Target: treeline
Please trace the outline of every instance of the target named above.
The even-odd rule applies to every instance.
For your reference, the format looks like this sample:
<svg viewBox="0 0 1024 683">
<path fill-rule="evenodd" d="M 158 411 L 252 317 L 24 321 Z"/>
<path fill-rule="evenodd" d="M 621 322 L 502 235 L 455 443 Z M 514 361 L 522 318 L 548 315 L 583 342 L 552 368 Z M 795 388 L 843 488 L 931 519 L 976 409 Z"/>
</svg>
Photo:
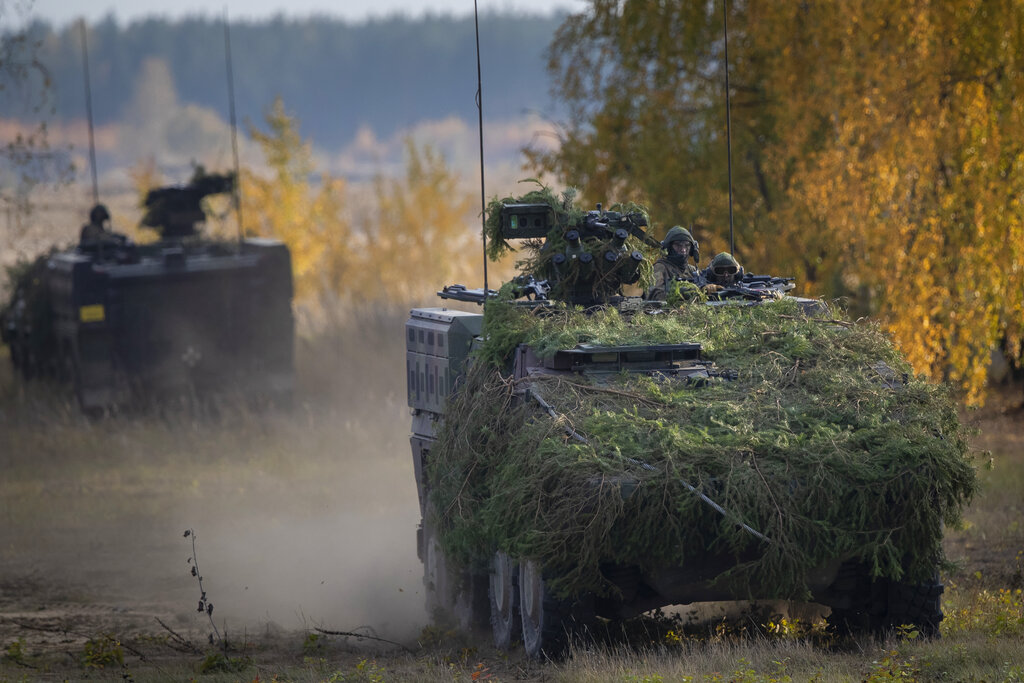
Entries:
<svg viewBox="0 0 1024 683">
<path fill-rule="evenodd" d="M 1024 367 L 1024 80 L 1024 5 L 1006 2 L 978 3 L 971 0 L 835 3 L 784 3 L 758 0 L 730 4 L 728 62 L 723 48 L 722 3 L 592 3 L 591 10 L 565 22 L 553 42 L 552 82 L 572 113 L 558 149 L 532 157 L 541 167 L 578 186 L 590 202 L 612 197 L 645 203 L 664 224 L 692 224 L 708 253 L 729 248 L 730 210 L 726 145 L 725 64 L 730 68 L 732 168 L 737 257 L 750 270 L 795 276 L 803 291 L 841 299 L 855 312 L 881 320 L 917 371 L 961 385 L 970 401 L 980 401 L 993 352 L 1000 351 L 1018 368 Z"/>
<path fill-rule="evenodd" d="M 297 20 L 281 18 L 258 22 L 232 22 L 230 30 L 238 119 L 259 121 L 279 95 L 302 122 L 304 131 L 320 146 L 335 147 L 348 140 L 361 124 L 371 124 L 378 135 L 386 135 L 419 121 L 456 115 L 475 120 L 476 62 L 473 17 L 431 16 L 415 19 L 398 16 L 355 23 L 325 17 Z M 180 101 L 227 111 L 224 25 L 220 21 L 200 18 L 183 20 L 151 19 L 120 26 L 112 17 L 87 28 L 94 117 L 98 125 L 119 121 L 131 102 L 142 64 L 151 59 L 165 60 L 171 71 Z M 545 69 L 545 51 L 563 17 L 492 13 L 480 16 L 480 37 L 487 119 L 504 119 L 529 111 L 554 112 Z M 29 27 L 29 40 L 41 42 L 37 57 L 51 76 L 52 118 L 60 123 L 85 117 L 81 39 L 77 24 L 56 30 L 44 22 Z M 0 98 L 0 117 L 13 118 L 26 116 L 13 98 Z"/>
</svg>

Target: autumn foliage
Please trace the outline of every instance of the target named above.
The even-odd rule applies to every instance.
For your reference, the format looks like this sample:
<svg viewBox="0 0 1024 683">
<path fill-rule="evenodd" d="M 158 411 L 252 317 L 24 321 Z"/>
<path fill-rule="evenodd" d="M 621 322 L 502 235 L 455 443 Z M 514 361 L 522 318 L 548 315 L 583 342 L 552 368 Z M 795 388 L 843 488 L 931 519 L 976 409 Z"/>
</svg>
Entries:
<svg viewBox="0 0 1024 683">
<path fill-rule="evenodd" d="M 260 145 L 269 173 L 242 171 L 244 233 L 252 235 L 275 237 L 287 243 L 291 251 L 297 299 L 305 308 L 340 307 L 357 302 L 379 306 L 404 306 L 414 300 L 433 300 L 436 289 L 453 282 L 474 283 L 483 278 L 476 271 L 482 267 L 477 245 L 479 234 L 471 228 L 474 219 L 471 195 L 459 186 L 457 177 L 449 171 L 442 156 L 431 148 L 407 143 L 405 176 L 398 178 L 378 177 L 373 184 L 372 201 L 362 211 L 351 211 L 349 189 L 343 180 L 326 173 L 315 174 L 311 145 L 301 138 L 297 122 L 279 98 L 266 116 L 266 130 L 251 126 L 250 135 Z"/>
<path fill-rule="evenodd" d="M 731 81 L 737 253 L 749 270 L 797 276 L 805 292 L 845 298 L 854 312 L 879 316 L 918 372 L 959 384 L 973 403 L 982 399 L 991 350 L 1001 348 L 1020 365 L 1024 296 L 1024 114 L 1024 6 L 1013 2 L 861 0 L 855 3 L 784 3 L 756 0 L 729 3 L 729 64 Z M 531 155 L 537 166 L 581 187 L 587 200 L 618 199 L 646 203 L 664 231 L 674 223 L 693 224 L 710 254 L 728 246 L 722 3 L 615 2 L 594 0 L 586 11 L 567 18 L 552 46 L 550 68 L 560 96 L 572 111 L 559 151 Z"/>
</svg>

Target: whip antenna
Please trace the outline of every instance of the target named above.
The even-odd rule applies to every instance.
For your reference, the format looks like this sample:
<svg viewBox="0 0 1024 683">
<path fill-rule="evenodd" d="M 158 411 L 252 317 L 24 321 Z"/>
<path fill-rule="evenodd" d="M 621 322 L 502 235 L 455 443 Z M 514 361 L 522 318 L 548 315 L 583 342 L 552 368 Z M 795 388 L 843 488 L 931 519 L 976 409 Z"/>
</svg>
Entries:
<svg viewBox="0 0 1024 683">
<path fill-rule="evenodd" d="M 93 205 L 99 204 L 98 181 L 94 137 L 94 129 L 91 96 L 90 69 L 89 71 L 86 27 L 84 19 L 80 19 L 79 24 L 80 28 L 83 62 L 86 108 L 87 113 L 89 148 L 91 173 L 93 197 Z"/>
<path fill-rule="evenodd" d="M 233 185 L 233 200 L 235 207 L 239 245 L 243 240 L 242 208 L 240 197 L 240 187 L 241 181 L 237 139 L 237 131 L 235 107 L 235 100 L 228 14 L 227 6 L 224 10 L 224 29 L 226 68 L 229 97 L 229 115 L 231 131 L 231 137 L 235 177 L 235 181 Z"/>
<path fill-rule="evenodd" d="M 485 189 L 484 180 L 484 149 L 482 103 L 482 84 L 479 35 L 479 24 L 477 0 L 474 0 L 474 15 L 476 34 L 476 47 L 478 86 L 476 94 L 476 102 L 478 110 L 478 119 L 480 154 L 481 211 L 483 255 L 484 297 L 483 304 L 485 308 L 488 295 L 487 264 L 486 215 Z"/>
<path fill-rule="evenodd" d="M 733 197 L 731 141 L 731 116 L 729 74 L 727 17 L 728 11 L 728 0 L 723 0 L 724 59 L 725 75 L 725 87 L 727 122 L 727 149 L 729 226 L 730 253 L 735 257 L 734 236 Z"/>
</svg>

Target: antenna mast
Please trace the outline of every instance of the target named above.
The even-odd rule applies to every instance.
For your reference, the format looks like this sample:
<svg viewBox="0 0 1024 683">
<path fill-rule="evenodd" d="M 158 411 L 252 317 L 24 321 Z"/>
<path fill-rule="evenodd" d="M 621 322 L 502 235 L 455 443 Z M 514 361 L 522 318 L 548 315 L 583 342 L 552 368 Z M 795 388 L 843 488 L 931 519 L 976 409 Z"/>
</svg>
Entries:
<svg viewBox="0 0 1024 683">
<path fill-rule="evenodd" d="M 728 39 L 727 17 L 728 13 L 728 0 L 723 0 L 724 59 L 725 75 L 725 93 L 726 99 L 727 121 L 728 193 L 730 253 L 735 257 L 734 236 L 733 195 L 731 141 L 731 112 L 729 78 Z"/>
<path fill-rule="evenodd" d="M 88 126 L 89 148 L 93 198 L 93 205 L 99 204 L 98 181 L 94 137 L 94 129 L 91 96 L 91 90 L 90 73 L 88 61 L 87 36 L 84 18 L 79 20 L 82 49 L 86 105 Z"/>
<path fill-rule="evenodd" d="M 226 68 L 229 94 L 229 115 L 231 131 L 231 137 L 235 177 L 235 181 L 233 185 L 233 197 L 236 213 L 238 240 L 240 246 L 243 240 L 242 208 L 240 198 L 240 187 L 241 181 L 237 139 L 237 132 L 233 75 L 228 14 L 228 10 L 225 5 L 224 12 L 224 29 Z"/>
<path fill-rule="evenodd" d="M 483 253 L 484 299 L 483 305 L 485 308 L 488 295 L 487 262 L 486 219 L 486 208 L 484 174 L 484 149 L 482 107 L 482 84 L 479 35 L 479 24 L 477 0 L 474 0 L 474 15 L 476 34 L 476 47 L 478 86 L 476 94 L 476 102 L 478 109 L 478 119 L 480 154 L 481 209 L 481 214 Z"/>
</svg>

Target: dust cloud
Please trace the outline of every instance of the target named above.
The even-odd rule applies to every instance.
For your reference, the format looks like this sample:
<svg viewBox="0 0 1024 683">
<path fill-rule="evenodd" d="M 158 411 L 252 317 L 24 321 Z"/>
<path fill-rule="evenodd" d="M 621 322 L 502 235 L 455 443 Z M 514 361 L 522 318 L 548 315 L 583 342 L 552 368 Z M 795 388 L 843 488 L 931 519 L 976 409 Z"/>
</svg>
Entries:
<svg viewBox="0 0 1024 683">
<path fill-rule="evenodd" d="M 0 484 L 0 610 L 8 614 L 41 609 L 88 610 L 138 616 L 154 627 L 154 616 L 183 632 L 204 634 L 210 629 L 206 615 L 196 612 L 201 588 L 190 573 L 193 548 L 216 624 L 234 637 L 277 629 L 365 630 L 384 638 L 409 642 L 426 624 L 421 565 L 415 553 L 419 508 L 408 439 L 411 419 L 405 402 L 404 311 L 354 316 L 298 343 L 296 405 L 291 413 L 262 413 L 238 407 L 213 418 L 174 414 L 121 416 L 92 421 L 82 418 L 48 387 L 22 385 L 12 377 L 6 357 L 0 360 L 0 465 L 6 473 Z"/>
</svg>

